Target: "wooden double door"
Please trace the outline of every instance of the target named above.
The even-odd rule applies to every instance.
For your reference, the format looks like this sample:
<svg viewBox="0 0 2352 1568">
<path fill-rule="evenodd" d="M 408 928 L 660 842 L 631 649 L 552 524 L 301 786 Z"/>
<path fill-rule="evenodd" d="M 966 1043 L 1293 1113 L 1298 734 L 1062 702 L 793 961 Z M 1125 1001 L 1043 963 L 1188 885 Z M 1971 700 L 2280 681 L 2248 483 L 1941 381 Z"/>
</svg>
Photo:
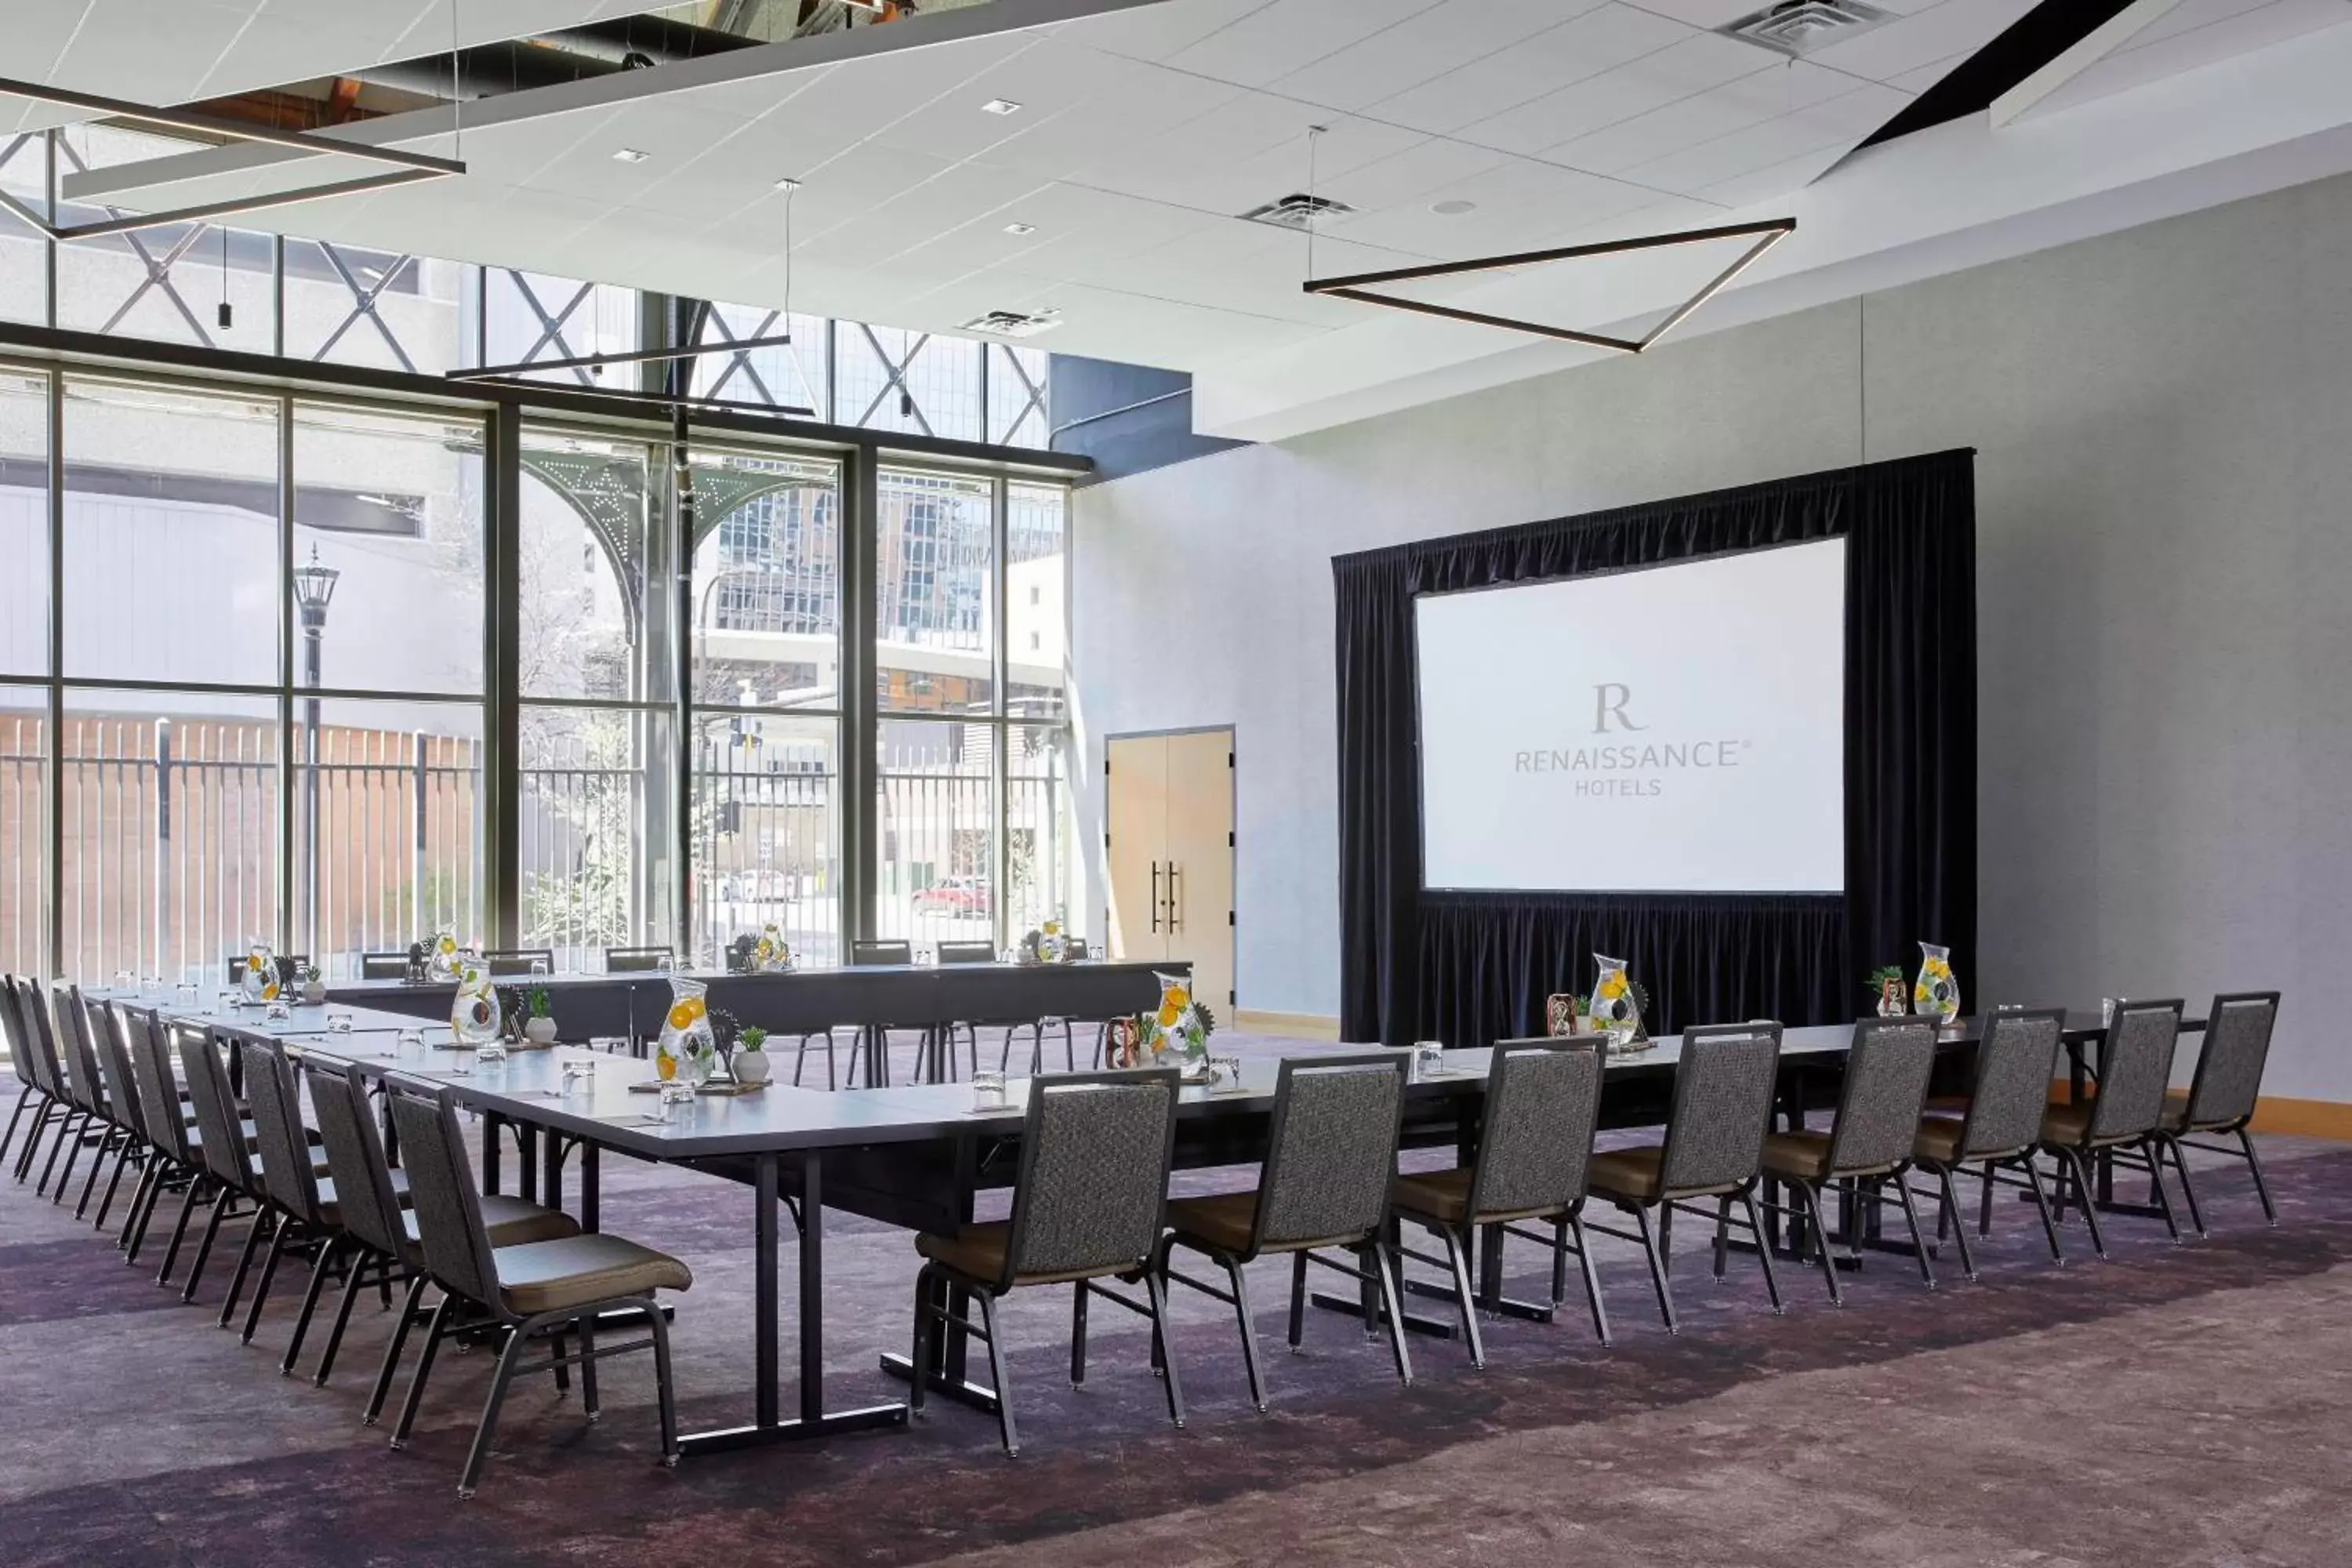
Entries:
<svg viewBox="0 0 2352 1568">
<path fill-rule="evenodd" d="M 1106 925 L 1112 955 L 1125 959 L 1191 963 L 1196 995 L 1210 1005 L 1222 1026 L 1230 1026 L 1234 1006 L 1234 739 L 1232 728 L 1109 737 L 1107 742 L 1106 817 L 1108 909 Z"/>
</svg>

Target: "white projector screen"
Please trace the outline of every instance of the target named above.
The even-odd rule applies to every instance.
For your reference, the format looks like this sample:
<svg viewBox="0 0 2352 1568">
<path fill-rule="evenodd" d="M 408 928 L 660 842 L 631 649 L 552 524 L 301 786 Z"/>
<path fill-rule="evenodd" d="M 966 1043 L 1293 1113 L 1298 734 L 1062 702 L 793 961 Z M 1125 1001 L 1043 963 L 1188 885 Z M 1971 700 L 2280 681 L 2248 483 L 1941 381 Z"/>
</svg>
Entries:
<svg viewBox="0 0 2352 1568">
<path fill-rule="evenodd" d="M 1706 558 L 1619 573 L 1416 599 L 1424 887 L 1522 890 L 1834 892 L 1843 889 L 1843 640 L 1846 552 L 1842 539 Z"/>
</svg>

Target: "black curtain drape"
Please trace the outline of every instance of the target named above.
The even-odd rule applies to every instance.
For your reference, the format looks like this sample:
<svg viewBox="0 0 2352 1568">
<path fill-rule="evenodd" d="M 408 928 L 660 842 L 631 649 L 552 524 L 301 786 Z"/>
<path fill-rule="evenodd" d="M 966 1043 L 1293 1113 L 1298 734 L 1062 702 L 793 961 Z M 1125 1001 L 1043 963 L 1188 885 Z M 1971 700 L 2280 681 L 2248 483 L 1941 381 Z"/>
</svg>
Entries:
<svg viewBox="0 0 2352 1568">
<path fill-rule="evenodd" d="M 1651 996 L 1654 1028 L 1751 1016 L 1823 1023 L 1858 1011 L 1864 973 L 1881 962 L 1914 966 L 1918 939 L 1948 943 L 1964 976 L 1973 957 L 1975 883 L 1975 630 L 1973 453 L 1962 449 L 1336 558 L 1343 1038 L 1401 1044 L 1426 1037 L 1462 1046 L 1541 1031 L 1544 995 L 1589 984 L 1593 950 L 1625 957 Z M 1843 897 L 1423 893 L 1412 597 L 1837 536 L 1846 537 L 1846 890 Z"/>
</svg>

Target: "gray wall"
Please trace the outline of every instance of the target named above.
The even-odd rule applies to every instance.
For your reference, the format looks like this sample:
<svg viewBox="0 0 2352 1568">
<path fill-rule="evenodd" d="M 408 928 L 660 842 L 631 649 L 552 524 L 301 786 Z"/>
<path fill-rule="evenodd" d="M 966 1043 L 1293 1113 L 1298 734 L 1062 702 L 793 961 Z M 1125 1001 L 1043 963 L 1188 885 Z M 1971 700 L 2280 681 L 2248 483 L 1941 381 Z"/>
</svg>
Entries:
<svg viewBox="0 0 2352 1568">
<path fill-rule="evenodd" d="M 1918 285 L 1278 444 L 1239 449 L 1078 493 L 1075 657 L 1089 784 L 1098 791 L 1102 737 L 1125 731 L 1233 721 L 1238 727 L 1240 1002 L 1247 1009 L 1335 1015 L 1339 975 L 1331 555 L 1951 446 L 1979 448 L 1981 973 L 1961 976 L 1973 999 L 2055 1001 L 2276 985 L 2289 992 L 2269 1092 L 2352 1100 L 2352 1060 L 2326 1023 L 2352 881 L 2352 181 L 2339 178 Z M 1098 794 L 1081 836 L 1099 846 Z"/>
</svg>

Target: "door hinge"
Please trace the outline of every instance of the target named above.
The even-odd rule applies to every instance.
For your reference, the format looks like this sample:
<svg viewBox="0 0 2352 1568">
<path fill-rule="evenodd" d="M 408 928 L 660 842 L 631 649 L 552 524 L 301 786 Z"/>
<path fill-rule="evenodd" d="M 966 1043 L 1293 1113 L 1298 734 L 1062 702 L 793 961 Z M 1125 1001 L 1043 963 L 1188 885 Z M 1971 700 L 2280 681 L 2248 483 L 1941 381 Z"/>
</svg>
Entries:
<svg viewBox="0 0 2352 1568">
<path fill-rule="evenodd" d="M 1229 830 L 1228 838 L 1229 848 L 1237 847 L 1237 835 L 1234 832 Z"/>
<path fill-rule="evenodd" d="M 1229 750 L 1228 756 L 1228 764 L 1229 770 L 1235 766 L 1235 756 L 1234 752 Z"/>
<path fill-rule="evenodd" d="M 1236 925 L 1235 912 L 1229 910 L 1228 920 L 1229 928 Z"/>
<path fill-rule="evenodd" d="M 1105 759 L 1104 767 L 1104 773 L 1107 777 L 1111 773 L 1111 759 L 1107 752 Z"/>
<path fill-rule="evenodd" d="M 1228 1001 L 1229 1008 L 1237 1007 L 1237 993 L 1229 989 L 1228 995 Z"/>
</svg>

